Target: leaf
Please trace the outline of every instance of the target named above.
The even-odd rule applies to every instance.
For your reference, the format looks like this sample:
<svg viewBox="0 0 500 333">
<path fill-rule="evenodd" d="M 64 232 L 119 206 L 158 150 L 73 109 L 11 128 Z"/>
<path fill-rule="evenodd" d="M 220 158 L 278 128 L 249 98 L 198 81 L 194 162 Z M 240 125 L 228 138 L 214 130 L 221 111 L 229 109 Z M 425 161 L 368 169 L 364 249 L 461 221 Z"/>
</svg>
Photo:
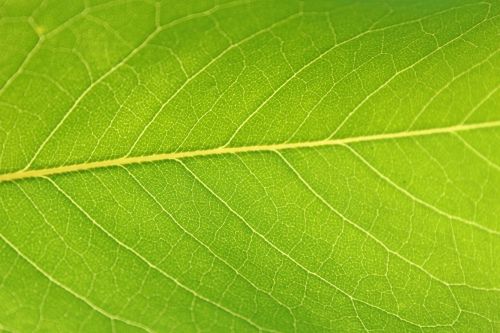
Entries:
<svg viewBox="0 0 500 333">
<path fill-rule="evenodd" d="M 225 331 L 334 332 L 341 331 L 500 332 L 500 92 L 500 3 L 496 0 L 401 1 L 174 1 L 124 0 L 104 1 L 6 0 L 0 8 L 0 330 L 16 332 L 156 332 Z"/>
</svg>

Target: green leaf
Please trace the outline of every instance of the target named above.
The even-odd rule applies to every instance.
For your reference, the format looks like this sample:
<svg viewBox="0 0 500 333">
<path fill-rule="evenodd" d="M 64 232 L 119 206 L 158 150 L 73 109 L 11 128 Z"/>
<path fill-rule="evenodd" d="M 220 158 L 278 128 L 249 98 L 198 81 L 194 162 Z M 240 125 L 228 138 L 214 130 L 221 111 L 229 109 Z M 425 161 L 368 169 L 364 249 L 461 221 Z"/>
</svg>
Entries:
<svg viewBox="0 0 500 333">
<path fill-rule="evenodd" d="M 243 332 L 258 331 L 303 332 L 375 331 L 394 332 L 500 332 L 500 4 L 499 0 L 383 1 L 307 0 L 154 1 L 150 0 L 5 0 L 0 2 L 0 311 L 0 331 L 15 332 Z"/>
</svg>

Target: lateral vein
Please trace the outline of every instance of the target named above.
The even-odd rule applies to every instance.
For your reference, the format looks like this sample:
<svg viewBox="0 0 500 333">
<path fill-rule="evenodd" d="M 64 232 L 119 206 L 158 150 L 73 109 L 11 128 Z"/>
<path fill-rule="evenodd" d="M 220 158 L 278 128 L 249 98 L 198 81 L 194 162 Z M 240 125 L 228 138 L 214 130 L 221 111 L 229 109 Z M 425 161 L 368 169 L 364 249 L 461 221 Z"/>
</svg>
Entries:
<svg viewBox="0 0 500 333">
<path fill-rule="evenodd" d="M 110 167 L 146 163 L 169 160 L 174 160 L 197 157 L 217 155 L 236 154 L 250 152 L 272 151 L 319 147 L 326 146 L 346 145 L 354 143 L 378 141 L 405 138 L 427 136 L 468 131 L 482 129 L 500 127 L 500 120 L 497 121 L 460 125 L 445 127 L 389 133 L 334 139 L 329 139 L 313 141 L 284 143 L 261 145 L 240 146 L 236 147 L 221 147 L 202 150 L 185 151 L 164 153 L 139 156 L 130 156 L 113 159 L 58 166 L 41 169 L 22 170 L 4 174 L 0 174 L 0 182 L 4 182 L 30 178 L 45 177 L 53 175 Z"/>
</svg>

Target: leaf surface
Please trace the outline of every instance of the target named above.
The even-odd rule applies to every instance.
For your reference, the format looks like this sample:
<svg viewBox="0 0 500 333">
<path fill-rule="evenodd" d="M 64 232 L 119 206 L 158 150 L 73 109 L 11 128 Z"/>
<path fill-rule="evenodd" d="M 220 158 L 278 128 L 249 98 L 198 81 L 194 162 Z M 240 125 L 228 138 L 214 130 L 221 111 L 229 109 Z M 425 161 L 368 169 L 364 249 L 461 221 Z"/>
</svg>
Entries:
<svg viewBox="0 0 500 333">
<path fill-rule="evenodd" d="M 336 332 L 340 331 L 437 332 L 500 332 L 500 142 L 500 4 L 499 0 L 389 1 L 169 1 L 127 0 L 102 1 L 8 0 L 0 3 L 0 274 L 0 329 L 9 332 L 197 332 Z"/>
</svg>

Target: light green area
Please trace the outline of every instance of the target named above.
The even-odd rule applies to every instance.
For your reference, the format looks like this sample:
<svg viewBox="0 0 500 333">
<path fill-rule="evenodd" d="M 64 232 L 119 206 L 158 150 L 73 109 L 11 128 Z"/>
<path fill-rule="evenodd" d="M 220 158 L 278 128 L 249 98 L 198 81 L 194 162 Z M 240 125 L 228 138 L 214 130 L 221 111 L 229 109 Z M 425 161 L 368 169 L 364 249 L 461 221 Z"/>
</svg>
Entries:
<svg viewBox="0 0 500 333">
<path fill-rule="evenodd" d="M 500 30 L 500 0 L 387 1 L 295 0 L 236 1 L 60 0 L 0 0 L 0 174 L 81 164 L 83 171 L 0 182 L 0 332 L 247 332 L 255 331 L 302 332 L 500 332 Z M 337 145 L 211 155 L 85 170 L 85 163 L 119 158 L 229 147 L 246 147 L 394 134 L 398 137 Z M 443 129 L 440 133 L 414 136 L 413 131 Z M 477 124 L 485 128 L 459 130 Z"/>
</svg>

